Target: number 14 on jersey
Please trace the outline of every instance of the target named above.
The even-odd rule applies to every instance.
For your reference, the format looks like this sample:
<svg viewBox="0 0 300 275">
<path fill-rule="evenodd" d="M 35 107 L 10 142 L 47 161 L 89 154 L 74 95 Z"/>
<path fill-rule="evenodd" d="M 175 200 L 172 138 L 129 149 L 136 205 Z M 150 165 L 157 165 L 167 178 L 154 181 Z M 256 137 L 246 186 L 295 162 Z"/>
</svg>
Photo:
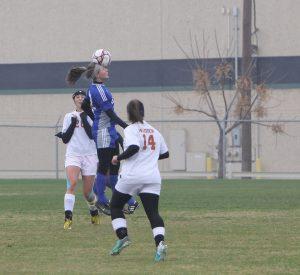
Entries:
<svg viewBox="0 0 300 275">
<path fill-rule="evenodd" d="M 147 145 L 148 147 L 149 145 L 151 150 L 155 150 L 155 146 L 156 144 L 154 138 L 154 137 L 151 133 L 148 137 L 146 134 L 143 134 L 144 143 L 143 148 L 143 150 L 146 150 L 147 149 Z"/>
</svg>

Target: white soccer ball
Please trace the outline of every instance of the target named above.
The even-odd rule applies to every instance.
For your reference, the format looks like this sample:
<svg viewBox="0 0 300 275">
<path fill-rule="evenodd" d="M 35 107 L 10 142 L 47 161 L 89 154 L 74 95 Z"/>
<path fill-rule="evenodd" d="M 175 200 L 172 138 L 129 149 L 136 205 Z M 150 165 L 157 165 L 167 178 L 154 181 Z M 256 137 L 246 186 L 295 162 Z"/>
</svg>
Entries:
<svg viewBox="0 0 300 275">
<path fill-rule="evenodd" d="M 111 61 L 111 55 L 109 51 L 103 49 L 99 49 L 95 51 L 92 56 L 92 62 L 93 62 L 102 66 L 107 67 L 110 65 Z"/>
</svg>

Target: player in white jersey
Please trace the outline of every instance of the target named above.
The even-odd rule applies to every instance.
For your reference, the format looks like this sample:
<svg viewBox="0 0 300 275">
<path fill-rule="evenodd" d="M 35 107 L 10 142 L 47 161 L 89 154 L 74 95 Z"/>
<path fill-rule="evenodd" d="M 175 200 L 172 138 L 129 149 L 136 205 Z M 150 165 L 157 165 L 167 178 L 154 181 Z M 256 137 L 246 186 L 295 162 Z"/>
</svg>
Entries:
<svg viewBox="0 0 300 275">
<path fill-rule="evenodd" d="M 112 197 L 111 204 L 111 213 L 112 225 L 118 239 L 110 254 L 113 255 L 118 255 L 124 247 L 128 246 L 130 243 L 127 233 L 126 219 L 122 211 L 124 205 L 130 196 L 139 195 L 146 213 L 151 225 L 156 246 L 156 250 L 155 261 L 160 261 L 165 259 L 167 246 L 164 243 L 165 228 L 163 220 L 159 214 L 158 209 L 159 198 L 161 187 L 161 178 L 158 167 L 158 160 L 170 157 L 168 149 L 163 137 L 158 131 L 144 120 L 144 106 L 139 100 L 133 100 L 128 103 L 127 108 L 128 118 L 133 123 L 124 130 L 124 153 L 113 157 L 112 162 L 114 165 L 123 160 L 121 168 L 121 172 Z"/>
<path fill-rule="evenodd" d="M 100 221 L 98 211 L 95 205 L 97 198 L 93 191 L 93 186 L 97 169 L 98 161 L 96 147 L 92 137 L 91 124 L 92 126 L 92 120 L 82 111 L 81 106 L 82 102 L 86 95 L 84 91 L 80 90 L 75 92 L 72 96 L 76 107 L 75 111 L 66 114 L 64 118 L 62 131 L 56 135 L 60 137 L 67 146 L 66 151 L 65 165 L 68 184 L 64 199 L 65 216 L 64 229 L 71 229 L 74 204 L 75 204 L 75 190 L 80 174 L 82 175 L 83 185 L 83 193 L 90 209 L 92 223 L 99 224 Z"/>
</svg>

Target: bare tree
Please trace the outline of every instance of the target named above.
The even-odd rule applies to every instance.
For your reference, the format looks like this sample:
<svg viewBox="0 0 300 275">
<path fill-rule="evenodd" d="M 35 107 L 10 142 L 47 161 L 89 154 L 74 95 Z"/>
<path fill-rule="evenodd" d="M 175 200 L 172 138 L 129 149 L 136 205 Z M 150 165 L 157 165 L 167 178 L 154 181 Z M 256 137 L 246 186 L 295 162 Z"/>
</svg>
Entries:
<svg viewBox="0 0 300 275">
<path fill-rule="evenodd" d="M 246 75 L 241 77 L 236 81 L 234 90 L 225 89 L 226 85 L 232 82 L 233 69 L 230 61 L 220 57 L 221 62 L 214 67 L 213 72 L 206 69 L 204 58 L 201 62 L 200 58 L 190 58 L 175 38 L 177 44 L 189 60 L 193 76 L 194 88 L 196 92 L 196 96 L 202 98 L 194 102 L 199 102 L 199 106 L 192 108 L 185 106 L 181 101 L 170 95 L 166 96 L 174 105 L 174 111 L 178 114 L 185 112 L 195 112 L 210 118 L 215 122 L 219 131 L 217 152 L 218 150 L 218 178 L 224 178 L 226 174 L 225 156 L 226 152 L 225 147 L 226 137 L 233 129 L 246 122 L 251 126 L 252 121 L 249 118 L 253 112 L 257 118 L 264 118 L 267 114 L 267 103 L 270 97 L 266 85 L 262 83 L 254 86 L 250 78 Z M 261 124 L 268 127 L 276 133 L 282 133 L 282 127 L 277 124 L 270 125 L 266 124 Z M 196 49 L 200 49 L 196 39 L 191 39 L 192 55 L 196 52 L 192 44 L 194 40 Z M 222 106 L 217 106 L 216 102 L 221 99 Z M 216 34 L 215 36 L 218 52 L 219 50 Z M 204 37 L 203 39 L 203 45 L 206 45 Z"/>
</svg>

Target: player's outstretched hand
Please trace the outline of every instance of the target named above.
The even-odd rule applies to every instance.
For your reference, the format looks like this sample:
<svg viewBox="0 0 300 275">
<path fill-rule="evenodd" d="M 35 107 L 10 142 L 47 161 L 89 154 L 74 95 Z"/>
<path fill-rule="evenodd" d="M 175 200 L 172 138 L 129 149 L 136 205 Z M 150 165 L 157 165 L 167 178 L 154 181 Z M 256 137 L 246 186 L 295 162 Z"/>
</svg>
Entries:
<svg viewBox="0 0 300 275">
<path fill-rule="evenodd" d="M 117 165 L 118 161 L 117 159 L 117 155 L 115 155 L 115 157 L 114 155 L 111 161 L 111 162 L 113 165 Z"/>
<path fill-rule="evenodd" d="M 62 132 L 57 132 L 59 133 L 55 134 L 56 137 L 61 138 L 62 138 Z"/>
</svg>

